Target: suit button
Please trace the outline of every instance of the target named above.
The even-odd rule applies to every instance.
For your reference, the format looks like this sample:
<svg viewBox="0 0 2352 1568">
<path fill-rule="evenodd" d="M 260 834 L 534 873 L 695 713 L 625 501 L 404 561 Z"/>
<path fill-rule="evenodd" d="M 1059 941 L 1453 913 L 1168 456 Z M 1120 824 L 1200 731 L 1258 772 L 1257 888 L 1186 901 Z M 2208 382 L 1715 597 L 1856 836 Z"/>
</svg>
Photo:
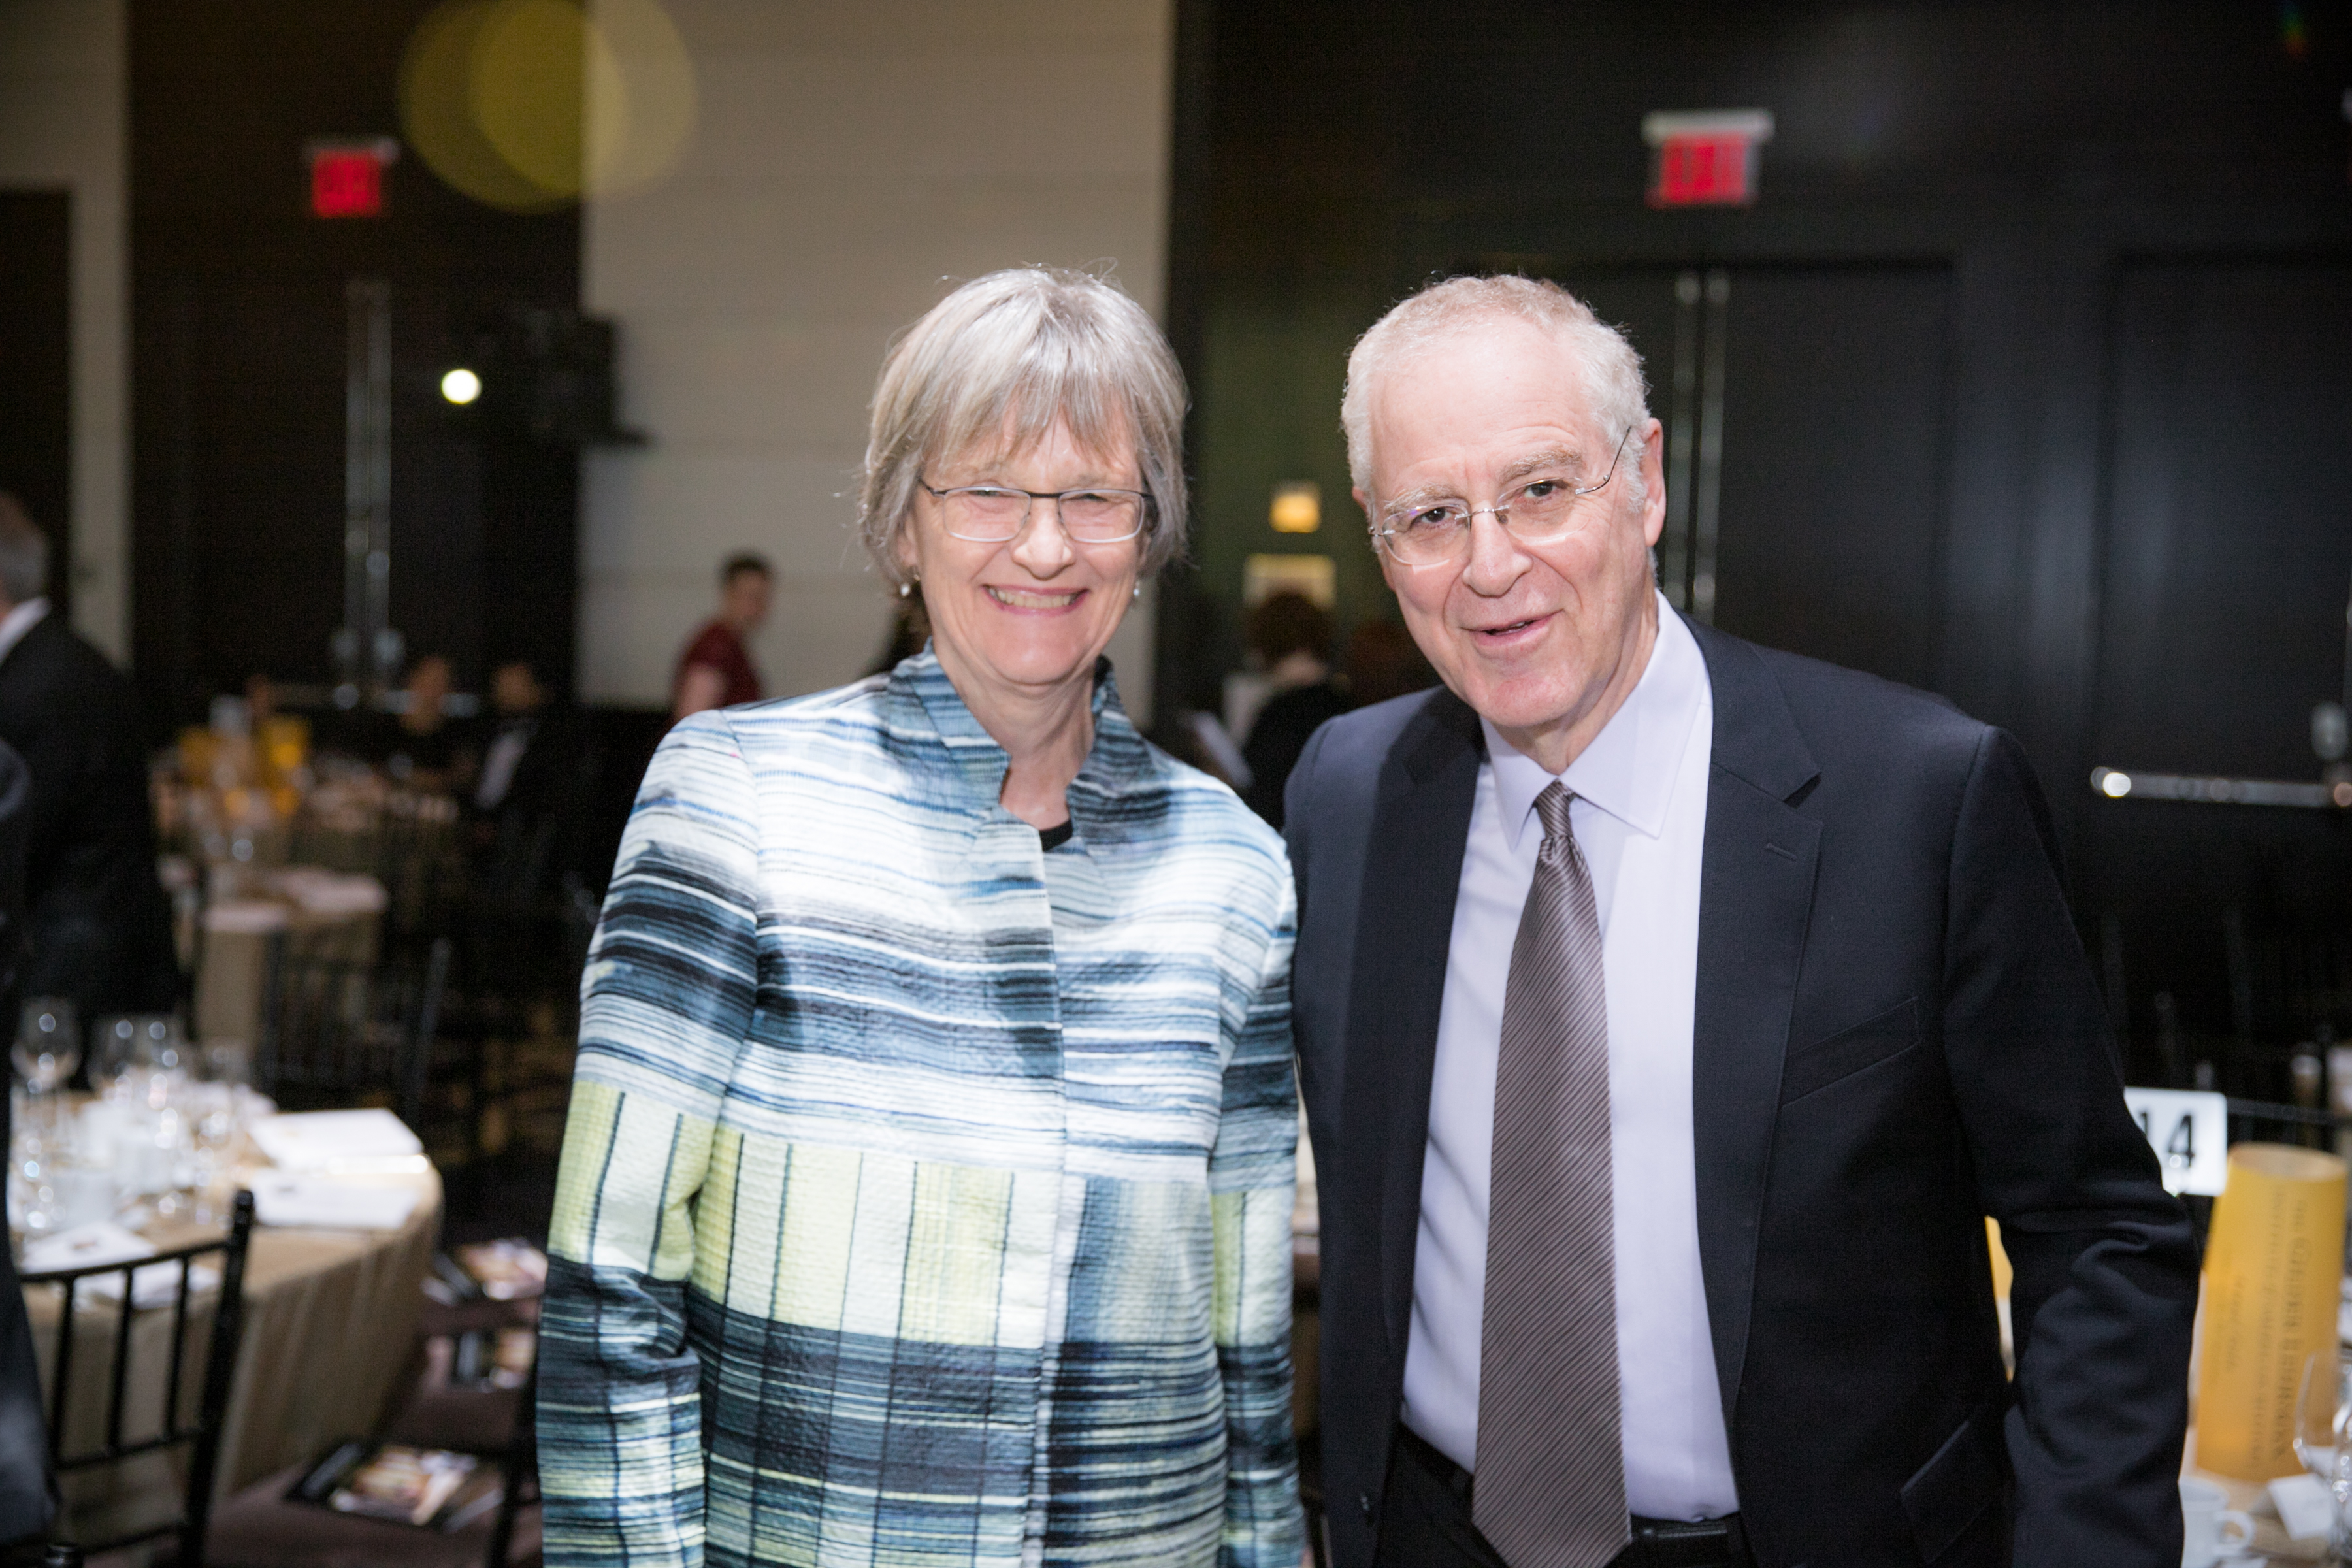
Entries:
<svg viewBox="0 0 2352 1568">
<path fill-rule="evenodd" d="M 1368 1494 L 1360 1494 L 1359 1504 L 1360 1513 L 1364 1521 L 1368 1523 L 1373 1519 L 1373 1502 Z"/>
</svg>

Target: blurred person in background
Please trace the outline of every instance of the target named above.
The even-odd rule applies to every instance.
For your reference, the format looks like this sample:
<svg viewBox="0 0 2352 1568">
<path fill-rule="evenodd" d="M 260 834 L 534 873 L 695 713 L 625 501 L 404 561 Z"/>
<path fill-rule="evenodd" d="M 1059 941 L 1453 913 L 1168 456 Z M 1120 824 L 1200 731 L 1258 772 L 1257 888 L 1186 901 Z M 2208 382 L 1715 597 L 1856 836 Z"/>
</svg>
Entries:
<svg viewBox="0 0 2352 1568">
<path fill-rule="evenodd" d="M 37 1369 L 24 1298 L 8 1248 L 0 1246 L 0 1557 L 10 1543 L 30 1540 L 47 1529 L 54 1508 Z M 21 991 L 16 984 L 24 951 L 24 881 L 28 810 L 33 795 L 29 770 L 12 747 L 0 741 L 0 1016 L 14 1028 Z M 0 1152 L 14 1148 L 8 1097 L 0 1097 Z"/>
<path fill-rule="evenodd" d="M 1349 710 L 1351 700 L 1330 668 L 1332 628 L 1329 615 L 1302 594 L 1286 590 L 1268 595 L 1251 614 L 1248 638 L 1262 662 L 1272 693 L 1258 711 L 1241 751 L 1250 782 L 1245 798 L 1257 813 L 1277 829 L 1284 825 L 1283 792 L 1289 775 L 1309 737 L 1321 723 Z"/>
<path fill-rule="evenodd" d="M 466 729 L 448 716 L 446 707 L 453 687 L 453 670 L 448 659 L 439 655 L 425 655 L 411 664 L 404 687 L 405 701 L 399 711 L 383 719 L 374 753 L 393 778 L 421 789 L 438 790 L 458 784 L 469 772 L 474 759 Z"/>
<path fill-rule="evenodd" d="M 142 726 L 134 692 L 127 678 L 51 610 L 47 596 L 50 543 L 13 497 L 0 493 L 0 738 L 17 752 L 30 773 L 25 881 L 28 942 L 20 994 L 70 997 L 85 1025 L 105 1012 L 172 1010 L 180 985 L 169 904 L 157 875 L 157 850 Z"/>
<path fill-rule="evenodd" d="M 749 655 L 748 642 L 766 619 L 771 601 L 772 579 L 769 563 L 758 554 L 741 553 L 730 558 L 720 568 L 719 614 L 696 633 L 680 657 L 673 688 L 673 721 L 707 710 L 759 701 L 763 693 L 760 676 Z"/>
<path fill-rule="evenodd" d="M 1372 706 L 1437 684 L 1436 673 L 1403 626 L 1383 617 L 1371 617 L 1360 624 L 1350 636 L 1344 663 L 1349 698 L 1356 707 Z"/>
<path fill-rule="evenodd" d="M 946 297 L 890 350 L 874 399 L 860 508 L 865 543 L 884 575 L 929 605 L 932 642 L 886 675 L 800 700 L 691 716 L 668 732 L 641 787 L 587 970 L 579 1060 L 551 1244 L 538 1426 L 549 1564 L 1118 1563 L 1296 1568 L 1304 1543 L 1290 1427 L 1290 1215 L 1296 1126 L 1286 1001 L 1292 900 L 1279 840 L 1226 789 L 1150 748 L 1127 719 L 1102 652 L 1148 576 L 1182 550 L 1181 373 L 1150 317 L 1105 281 L 1027 268 L 982 277 Z"/>
<path fill-rule="evenodd" d="M 479 773 L 468 800 L 478 858 L 488 889 L 505 897 L 521 898 L 547 890 L 571 864 L 570 845 L 585 797 L 583 727 L 572 705 L 551 700 L 530 662 L 513 661 L 500 666 L 492 676 L 488 738 L 482 752 Z"/>
</svg>

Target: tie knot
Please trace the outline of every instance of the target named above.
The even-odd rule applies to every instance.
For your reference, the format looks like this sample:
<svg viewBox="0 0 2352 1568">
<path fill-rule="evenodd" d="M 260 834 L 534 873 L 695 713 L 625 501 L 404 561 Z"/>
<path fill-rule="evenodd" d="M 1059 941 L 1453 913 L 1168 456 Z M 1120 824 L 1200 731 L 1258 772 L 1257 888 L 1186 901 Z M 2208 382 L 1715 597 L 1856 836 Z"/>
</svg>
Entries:
<svg viewBox="0 0 2352 1568">
<path fill-rule="evenodd" d="M 1572 842 L 1570 825 L 1570 805 L 1577 796 L 1556 780 L 1539 794 L 1534 804 L 1544 835 L 1544 847 L 1548 849 Z"/>
</svg>

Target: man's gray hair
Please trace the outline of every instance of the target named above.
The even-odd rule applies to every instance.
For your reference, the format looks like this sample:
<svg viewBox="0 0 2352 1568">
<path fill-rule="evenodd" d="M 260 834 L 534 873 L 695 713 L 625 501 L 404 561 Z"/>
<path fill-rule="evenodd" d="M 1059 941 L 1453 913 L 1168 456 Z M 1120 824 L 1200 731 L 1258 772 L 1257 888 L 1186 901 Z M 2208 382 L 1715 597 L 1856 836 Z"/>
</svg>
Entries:
<svg viewBox="0 0 2352 1568">
<path fill-rule="evenodd" d="M 1187 392 L 1175 356 L 1157 324 L 1132 299 L 1104 279 L 1061 269 L 1013 268 L 978 278 L 955 289 L 909 328 L 886 356 L 874 395 L 859 501 L 859 533 L 877 567 L 894 584 L 906 579 L 896 548 L 912 513 L 915 488 L 930 464 L 980 448 L 1010 456 L 1066 423 L 1080 447 L 1106 457 L 1133 457 L 1150 503 L 1141 544 L 1141 571 L 1149 575 L 1182 552 L 1188 521 L 1181 445 Z"/>
<path fill-rule="evenodd" d="M 47 592 L 49 541 L 13 495 L 0 491 L 0 593 L 13 605 L 22 605 Z"/>
<path fill-rule="evenodd" d="M 1370 406 L 1376 381 L 1401 371 L 1439 341 L 1462 328 L 1499 320 L 1523 321 L 1557 335 L 1570 347 L 1582 371 L 1591 414 L 1618 439 L 1649 418 L 1640 357 L 1622 332 L 1599 320 L 1587 305 L 1558 284 L 1519 276 L 1461 277 L 1433 285 L 1398 303 L 1360 338 L 1350 354 L 1341 413 L 1352 481 L 1368 495 L 1371 493 Z M 1632 491 L 1641 491 L 1639 461 L 1618 466 L 1633 475 Z"/>
</svg>

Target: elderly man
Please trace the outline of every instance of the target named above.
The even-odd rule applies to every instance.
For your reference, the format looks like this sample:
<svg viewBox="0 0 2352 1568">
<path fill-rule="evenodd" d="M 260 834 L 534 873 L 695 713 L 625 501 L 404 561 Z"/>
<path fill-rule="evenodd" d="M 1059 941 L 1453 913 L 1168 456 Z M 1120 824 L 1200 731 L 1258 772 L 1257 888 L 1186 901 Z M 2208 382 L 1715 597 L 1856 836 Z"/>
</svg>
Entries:
<svg viewBox="0 0 2352 1568">
<path fill-rule="evenodd" d="M 1583 1568 L 1610 1564 L 2177 1564 L 2182 1548 L 2176 1491 L 2196 1262 L 2189 1227 L 2126 1111 L 2105 1016 L 2065 910 L 2045 807 L 2017 743 L 1923 693 L 1745 643 L 1675 616 L 1654 589 L 1650 553 L 1664 518 L 1660 437 L 1631 346 L 1557 287 L 1503 277 L 1448 281 L 1400 304 L 1357 345 L 1342 411 L 1357 487 L 1386 579 L 1444 686 L 1338 719 L 1317 733 L 1291 781 L 1287 820 L 1301 909 L 1294 994 L 1299 1060 L 1322 1188 L 1325 1484 L 1341 1563 Z M 1998 1218 L 2014 1267 L 2015 1383 L 2003 1377 L 1983 1218 Z"/>
</svg>

